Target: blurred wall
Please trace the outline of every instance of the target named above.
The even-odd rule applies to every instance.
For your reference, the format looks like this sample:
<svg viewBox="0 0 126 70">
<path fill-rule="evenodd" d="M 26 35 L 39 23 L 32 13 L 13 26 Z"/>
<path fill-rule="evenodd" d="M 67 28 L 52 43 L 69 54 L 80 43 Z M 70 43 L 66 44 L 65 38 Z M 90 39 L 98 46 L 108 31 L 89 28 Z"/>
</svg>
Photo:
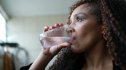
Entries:
<svg viewBox="0 0 126 70">
<path fill-rule="evenodd" d="M 16 17 L 12 18 L 8 21 L 7 22 L 7 30 L 8 38 L 7 38 L 9 42 L 15 42 L 19 43 L 21 47 L 25 48 L 29 53 L 30 57 L 29 58 L 29 63 L 33 62 L 37 57 L 42 48 L 39 41 L 39 34 L 42 33 L 43 27 L 47 25 L 52 25 L 58 22 L 61 22 L 66 24 L 67 20 L 67 15 L 49 15 L 51 16 L 47 16 L 33 17 Z"/>
</svg>

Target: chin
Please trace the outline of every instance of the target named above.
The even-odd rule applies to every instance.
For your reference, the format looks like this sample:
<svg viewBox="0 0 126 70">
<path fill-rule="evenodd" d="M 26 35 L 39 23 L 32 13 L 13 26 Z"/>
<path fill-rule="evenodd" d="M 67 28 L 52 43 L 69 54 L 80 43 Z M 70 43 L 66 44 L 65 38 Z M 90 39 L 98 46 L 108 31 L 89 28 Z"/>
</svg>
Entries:
<svg viewBox="0 0 126 70">
<path fill-rule="evenodd" d="M 71 47 L 72 52 L 77 53 L 83 53 L 84 51 L 84 49 L 79 48 L 81 47 L 77 47 L 73 45 Z"/>
</svg>

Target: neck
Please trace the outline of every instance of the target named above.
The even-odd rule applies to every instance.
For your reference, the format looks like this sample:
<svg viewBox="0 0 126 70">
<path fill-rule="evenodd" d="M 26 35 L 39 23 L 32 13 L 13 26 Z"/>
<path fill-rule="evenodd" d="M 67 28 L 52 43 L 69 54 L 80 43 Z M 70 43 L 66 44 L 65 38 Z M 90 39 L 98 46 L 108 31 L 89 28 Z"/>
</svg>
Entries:
<svg viewBox="0 0 126 70">
<path fill-rule="evenodd" d="M 113 65 L 111 64 L 113 62 L 111 61 L 111 57 L 109 55 L 106 47 L 105 47 L 104 41 L 101 41 L 97 43 L 96 46 L 95 45 L 94 48 L 85 53 L 84 55 L 85 55 L 86 58 L 86 64 L 85 67 L 87 67 L 87 68 L 99 69 L 99 68 L 101 69 L 106 66 L 105 65 L 106 63 L 110 63 L 111 65 Z M 111 63 L 110 62 L 111 62 Z"/>
</svg>

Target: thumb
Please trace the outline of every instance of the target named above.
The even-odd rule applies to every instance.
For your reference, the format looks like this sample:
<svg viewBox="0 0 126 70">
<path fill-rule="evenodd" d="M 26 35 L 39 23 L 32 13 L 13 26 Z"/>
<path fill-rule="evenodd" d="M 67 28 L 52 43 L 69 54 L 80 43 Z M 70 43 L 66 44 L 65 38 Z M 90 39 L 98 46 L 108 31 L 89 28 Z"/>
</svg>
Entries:
<svg viewBox="0 0 126 70">
<path fill-rule="evenodd" d="M 70 45 L 70 44 L 66 42 L 58 45 L 56 45 L 50 48 L 50 53 L 56 54 L 63 48 L 69 47 Z"/>
</svg>

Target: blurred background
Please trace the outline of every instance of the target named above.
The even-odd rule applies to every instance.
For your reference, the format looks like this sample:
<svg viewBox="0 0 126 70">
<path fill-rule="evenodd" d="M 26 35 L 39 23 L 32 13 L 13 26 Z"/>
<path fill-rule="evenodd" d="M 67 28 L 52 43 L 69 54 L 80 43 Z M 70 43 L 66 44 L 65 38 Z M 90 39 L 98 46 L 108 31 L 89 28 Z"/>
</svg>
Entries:
<svg viewBox="0 0 126 70">
<path fill-rule="evenodd" d="M 47 25 L 52 25 L 56 23 L 62 23 L 66 24 L 68 16 L 69 16 L 70 6 L 77 0 L 0 0 L 0 70 L 19 70 L 20 67 L 28 64 L 33 62 L 37 57 L 39 53 L 42 49 L 41 45 L 39 41 L 39 36 L 43 31 L 43 27 Z"/>
</svg>

